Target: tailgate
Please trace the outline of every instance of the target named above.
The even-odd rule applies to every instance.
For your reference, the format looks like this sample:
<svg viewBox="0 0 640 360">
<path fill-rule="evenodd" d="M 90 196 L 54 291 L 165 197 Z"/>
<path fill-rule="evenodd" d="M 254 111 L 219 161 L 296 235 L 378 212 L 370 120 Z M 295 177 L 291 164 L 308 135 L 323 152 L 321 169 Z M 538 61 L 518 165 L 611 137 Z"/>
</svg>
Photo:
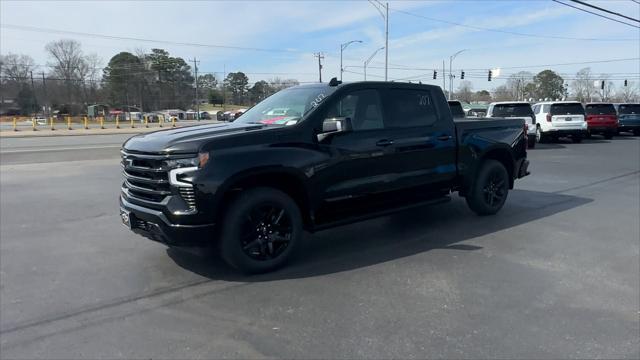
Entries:
<svg viewBox="0 0 640 360">
<path fill-rule="evenodd" d="M 581 125 L 585 120 L 583 115 L 578 115 L 568 114 L 566 115 L 554 115 L 551 117 L 551 121 L 554 126 L 561 127 L 567 126 L 568 127 L 573 127 Z"/>
</svg>

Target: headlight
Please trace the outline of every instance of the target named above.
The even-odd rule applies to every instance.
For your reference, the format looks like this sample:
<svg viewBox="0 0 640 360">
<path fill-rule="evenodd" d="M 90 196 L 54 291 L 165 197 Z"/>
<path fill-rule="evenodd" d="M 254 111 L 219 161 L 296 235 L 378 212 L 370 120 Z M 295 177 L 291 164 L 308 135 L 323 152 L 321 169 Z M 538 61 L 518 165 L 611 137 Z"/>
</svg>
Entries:
<svg viewBox="0 0 640 360">
<path fill-rule="evenodd" d="M 184 174 L 193 171 L 195 171 L 205 166 L 209 159 L 209 153 L 199 153 L 197 157 L 180 159 L 171 159 L 165 161 L 165 165 L 169 170 L 169 181 L 171 185 L 183 187 L 194 187 L 190 182 L 185 182 L 183 178 Z"/>
<path fill-rule="evenodd" d="M 204 153 L 199 153 L 197 157 L 180 159 L 175 159 L 165 160 L 165 166 L 169 169 L 174 169 L 190 167 L 194 167 L 201 168 L 205 166 L 209 159 L 209 153 L 203 152 Z"/>
</svg>

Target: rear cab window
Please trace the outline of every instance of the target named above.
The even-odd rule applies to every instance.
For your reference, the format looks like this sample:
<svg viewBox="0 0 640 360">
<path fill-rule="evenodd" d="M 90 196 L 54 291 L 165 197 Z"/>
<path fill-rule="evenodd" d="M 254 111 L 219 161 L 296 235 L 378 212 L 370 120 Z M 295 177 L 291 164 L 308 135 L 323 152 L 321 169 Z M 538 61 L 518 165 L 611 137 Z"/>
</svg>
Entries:
<svg viewBox="0 0 640 360">
<path fill-rule="evenodd" d="M 618 106 L 618 110 L 619 114 L 627 115 L 630 114 L 640 114 L 640 104 L 621 104 Z"/>
<path fill-rule="evenodd" d="M 492 117 L 533 117 L 533 112 L 531 107 L 529 104 L 519 103 L 515 103 L 511 104 L 495 104 L 492 113 Z"/>
<path fill-rule="evenodd" d="M 461 103 L 458 101 L 448 101 L 448 102 L 453 118 L 465 118 L 465 113 Z"/>
<path fill-rule="evenodd" d="M 437 122 L 438 117 L 435 105 L 429 91 L 425 90 L 409 89 L 390 89 L 386 93 L 389 106 L 388 113 L 390 115 L 385 118 L 385 128 L 398 128 L 409 127 L 432 126 Z"/>
<path fill-rule="evenodd" d="M 616 115 L 616 111 L 614 106 L 612 105 L 614 104 L 589 104 L 585 106 L 585 111 L 587 115 Z"/>
<path fill-rule="evenodd" d="M 553 115 L 586 115 L 582 104 L 578 103 L 557 103 L 555 104 L 551 104 L 550 109 L 550 113 Z"/>
</svg>

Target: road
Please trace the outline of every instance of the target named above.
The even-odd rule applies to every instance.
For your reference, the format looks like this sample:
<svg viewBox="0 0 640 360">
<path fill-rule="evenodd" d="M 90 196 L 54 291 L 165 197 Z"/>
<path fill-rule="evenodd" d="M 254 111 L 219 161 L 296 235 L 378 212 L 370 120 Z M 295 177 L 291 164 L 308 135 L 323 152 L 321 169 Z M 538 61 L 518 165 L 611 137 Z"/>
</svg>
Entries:
<svg viewBox="0 0 640 360">
<path fill-rule="evenodd" d="M 251 277 L 239 276 L 216 260 L 201 254 L 171 250 L 131 233 L 119 224 L 118 195 L 121 179 L 117 148 L 127 136 L 106 136 L 2 139 L 0 151 L 0 352 L 3 358 L 265 358 L 640 358 L 640 138 L 627 136 L 608 141 L 599 138 L 578 144 L 566 142 L 543 145 L 529 152 L 532 175 L 518 182 L 504 209 L 494 217 L 476 217 L 456 195 L 449 204 L 422 208 L 310 235 L 305 254 L 290 266 L 275 273 Z"/>
</svg>

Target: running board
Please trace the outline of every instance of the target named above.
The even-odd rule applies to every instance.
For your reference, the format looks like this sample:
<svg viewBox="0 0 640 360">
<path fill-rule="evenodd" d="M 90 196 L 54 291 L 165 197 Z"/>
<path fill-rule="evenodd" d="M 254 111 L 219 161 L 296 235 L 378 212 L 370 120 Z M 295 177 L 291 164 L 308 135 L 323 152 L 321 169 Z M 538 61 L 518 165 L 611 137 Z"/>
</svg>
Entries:
<svg viewBox="0 0 640 360">
<path fill-rule="evenodd" d="M 399 207 L 395 207 L 385 210 L 369 213 L 363 215 L 346 218 L 348 219 L 329 222 L 314 226 L 314 227 L 308 230 L 311 232 L 315 232 L 324 230 L 353 223 L 371 219 L 388 215 L 410 209 L 420 207 L 446 203 L 452 201 L 451 196 L 447 195 L 445 196 Z"/>
</svg>

